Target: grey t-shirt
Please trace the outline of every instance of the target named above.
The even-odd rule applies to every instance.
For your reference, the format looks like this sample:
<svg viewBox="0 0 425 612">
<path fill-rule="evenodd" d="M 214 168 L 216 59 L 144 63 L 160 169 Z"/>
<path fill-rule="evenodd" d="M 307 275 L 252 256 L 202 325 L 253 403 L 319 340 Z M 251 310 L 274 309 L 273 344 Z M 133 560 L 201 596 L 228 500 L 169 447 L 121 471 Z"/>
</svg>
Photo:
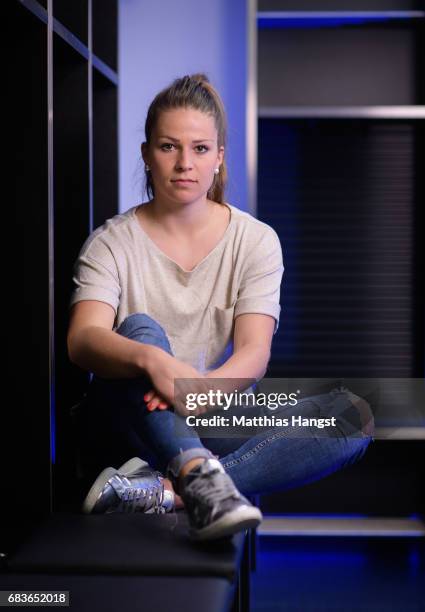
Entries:
<svg viewBox="0 0 425 612">
<path fill-rule="evenodd" d="M 271 227 L 233 206 L 227 205 L 231 212 L 229 225 L 218 244 L 192 271 L 186 271 L 170 258 L 150 239 L 141 226 L 136 215 L 137 206 L 115 216 L 91 233 L 83 245 L 74 266 L 74 288 L 69 307 L 81 300 L 95 300 L 111 304 L 116 314 L 114 329 L 129 315 L 138 312 L 147 314 L 157 321 L 167 333 L 174 356 L 183 362 L 191 365 L 203 374 L 222 365 L 233 353 L 233 330 L 235 317 L 244 313 L 262 313 L 275 317 L 275 333 L 278 327 L 280 312 L 280 285 L 283 272 L 282 253 L 279 238 Z"/>
</svg>

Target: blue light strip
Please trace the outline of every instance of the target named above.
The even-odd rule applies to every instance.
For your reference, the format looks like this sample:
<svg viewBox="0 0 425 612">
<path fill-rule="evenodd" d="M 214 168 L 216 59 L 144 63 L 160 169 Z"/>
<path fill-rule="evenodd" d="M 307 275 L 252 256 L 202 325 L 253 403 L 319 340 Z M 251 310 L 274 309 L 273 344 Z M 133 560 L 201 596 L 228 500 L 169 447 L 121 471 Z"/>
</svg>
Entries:
<svg viewBox="0 0 425 612">
<path fill-rule="evenodd" d="M 280 12 L 266 11 L 257 13 L 257 23 L 259 29 L 277 29 L 281 28 L 290 29 L 296 29 L 300 28 L 307 29 L 331 27 L 337 27 L 351 25 L 362 25 L 372 23 L 381 23 L 391 21 L 419 19 L 425 19 L 425 12 L 421 11 L 392 11 L 370 12 L 366 11 L 342 12 L 322 11 L 324 12 Z"/>
<path fill-rule="evenodd" d="M 52 384 L 51 398 L 50 431 L 50 445 L 51 463 L 53 466 L 56 462 L 56 420 L 55 389 L 54 381 Z"/>
</svg>

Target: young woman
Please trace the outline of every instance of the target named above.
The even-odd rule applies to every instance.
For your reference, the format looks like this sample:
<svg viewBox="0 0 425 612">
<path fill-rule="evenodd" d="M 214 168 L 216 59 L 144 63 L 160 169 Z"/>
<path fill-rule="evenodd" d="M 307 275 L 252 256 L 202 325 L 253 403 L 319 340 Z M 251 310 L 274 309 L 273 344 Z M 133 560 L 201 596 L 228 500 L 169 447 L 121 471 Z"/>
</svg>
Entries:
<svg viewBox="0 0 425 612">
<path fill-rule="evenodd" d="M 370 432 L 339 424 L 336 436 L 311 427 L 309 436 L 296 435 L 296 427 L 266 427 L 249 438 L 228 437 L 200 438 L 185 419 L 184 410 L 174 402 L 174 380 L 186 378 L 205 386 L 214 379 L 231 379 L 241 391 L 245 386 L 243 380 L 259 381 L 266 373 L 272 339 L 279 322 L 279 295 L 283 270 L 281 246 L 274 229 L 224 201 L 226 121 L 221 98 L 203 74 L 180 78 L 156 96 L 148 111 L 142 148 L 149 201 L 108 220 L 88 237 L 76 261 L 68 341 L 69 358 L 80 367 L 94 373 L 81 417 L 81 439 L 86 468 L 93 478 L 103 468 L 86 497 L 83 509 L 87 512 L 134 511 L 163 511 L 171 508 L 173 488 L 188 513 L 193 537 L 204 539 L 221 537 L 260 523 L 262 513 L 243 496 L 285 489 L 315 480 L 362 457 L 371 438 Z M 297 413 L 320 417 L 341 413 L 342 407 L 352 407 L 362 400 L 342 388 L 302 401 L 297 404 Z M 274 410 L 274 415 L 288 415 L 287 407 Z M 119 468 L 104 468 L 126 462 Z"/>
</svg>

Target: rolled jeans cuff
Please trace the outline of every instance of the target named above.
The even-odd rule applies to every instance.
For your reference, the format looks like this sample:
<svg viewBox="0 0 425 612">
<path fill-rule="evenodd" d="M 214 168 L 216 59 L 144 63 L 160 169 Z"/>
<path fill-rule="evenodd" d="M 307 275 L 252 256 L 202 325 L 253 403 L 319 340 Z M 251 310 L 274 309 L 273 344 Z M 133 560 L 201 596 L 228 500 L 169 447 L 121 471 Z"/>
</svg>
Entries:
<svg viewBox="0 0 425 612">
<path fill-rule="evenodd" d="M 179 454 L 172 459 L 168 465 L 166 473 L 166 477 L 169 478 L 172 483 L 176 491 L 177 489 L 178 477 L 181 469 L 187 462 L 195 458 L 203 458 L 208 459 L 216 457 L 212 452 L 205 448 L 200 447 L 198 448 L 193 448 L 185 450 L 181 450 Z"/>
</svg>

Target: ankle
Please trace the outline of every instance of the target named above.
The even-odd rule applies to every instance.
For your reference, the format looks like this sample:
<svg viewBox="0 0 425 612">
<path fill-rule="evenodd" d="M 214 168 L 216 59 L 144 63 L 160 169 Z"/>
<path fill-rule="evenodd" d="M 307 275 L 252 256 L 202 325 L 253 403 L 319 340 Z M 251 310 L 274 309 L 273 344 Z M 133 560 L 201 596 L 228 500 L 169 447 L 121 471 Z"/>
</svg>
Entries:
<svg viewBox="0 0 425 612">
<path fill-rule="evenodd" d="M 211 452 L 205 448 L 199 447 L 201 448 L 192 448 L 184 451 L 182 450 L 171 460 L 167 467 L 165 476 L 170 479 L 173 484 L 175 490 L 179 493 L 179 488 L 180 481 L 182 484 L 184 479 L 188 474 L 189 472 L 201 464 L 207 459 L 211 459 L 213 456 Z"/>
<path fill-rule="evenodd" d="M 179 509 L 184 507 L 184 503 L 182 499 L 176 492 L 171 481 L 167 478 L 163 478 L 163 485 L 165 490 L 172 492 L 174 497 L 174 507 L 175 509 Z"/>
</svg>

